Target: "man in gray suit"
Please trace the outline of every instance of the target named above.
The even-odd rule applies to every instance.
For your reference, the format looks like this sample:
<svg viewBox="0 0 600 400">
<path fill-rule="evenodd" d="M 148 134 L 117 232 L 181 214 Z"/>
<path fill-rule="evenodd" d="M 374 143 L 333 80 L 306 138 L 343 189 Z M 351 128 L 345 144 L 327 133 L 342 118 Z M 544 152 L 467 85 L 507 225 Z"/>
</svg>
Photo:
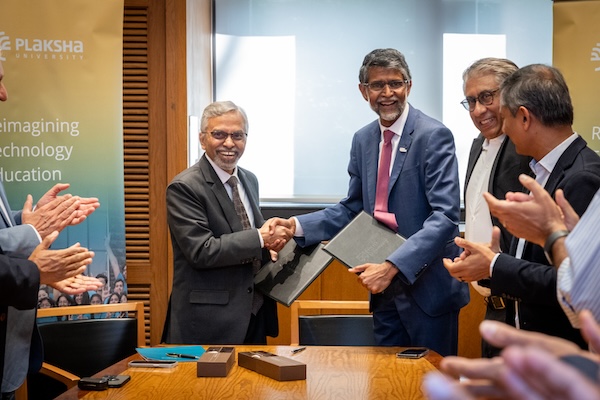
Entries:
<svg viewBox="0 0 600 400">
<path fill-rule="evenodd" d="M 0 377 L 2 377 L 2 400 L 14 398 L 14 392 L 23 382 L 28 371 L 38 370 L 42 362 L 41 343 L 35 322 L 35 306 L 40 282 L 48 284 L 66 293 L 73 294 L 96 289 L 99 283 L 96 279 L 80 275 L 91 261 L 92 253 L 76 244 L 67 249 L 54 251 L 47 250 L 61 230 L 66 226 L 80 223 L 99 206 L 97 198 L 81 198 L 70 195 L 57 196 L 60 192 L 68 188 L 69 184 L 57 184 L 38 201 L 34 212 L 32 195 L 28 196 L 22 211 L 14 212 L 10 209 L 2 183 L 0 181 L 0 254 L 7 255 L 0 258 L 0 273 L 2 293 L 0 300 Z M 7 101 L 8 95 L 3 83 L 4 71 L 0 61 L 0 101 Z"/>
<path fill-rule="evenodd" d="M 248 123 L 245 112 L 231 101 L 211 103 L 204 110 L 201 121 L 200 141 L 205 153 L 198 162 L 175 177 L 167 188 L 167 215 L 172 241 L 174 261 L 173 285 L 163 338 L 167 343 L 228 344 L 266 344 L 266 336 L 278 336 L 277 310 L 275 302 L 254 290 L 253 275 L 269 257 L 269 250 L 278 252 L 293 235 L 289 227 L 280 227 L 271 234 L 268 225 L 264 223 L 259 206 L 258 180 L 253 173 L 237 166 L 247 141 Z"/>
</svg>

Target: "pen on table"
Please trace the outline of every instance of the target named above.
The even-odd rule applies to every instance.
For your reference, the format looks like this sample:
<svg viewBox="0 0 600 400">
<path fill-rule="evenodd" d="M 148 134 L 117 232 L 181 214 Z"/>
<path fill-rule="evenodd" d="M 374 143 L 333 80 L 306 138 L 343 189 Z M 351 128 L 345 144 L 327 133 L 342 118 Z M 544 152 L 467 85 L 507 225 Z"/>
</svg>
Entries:
<svg viewBox="0 0 600 400">
<path fill-rule="evenodd" d="M 301 352 L 305 350 L 307 348 L 305 347 L 301 347 L 296 349 L 291 350 L 292 355 L 293 354 L 296 354 Z"/>
<path fill-rule="evenodd" d="M 193 359 L 197 359 L 200 357 L 193 355 L 182 354 L 176 353 L 167 353 L 165 354 L 169 357 L 182 358 Z"/>
</svg>

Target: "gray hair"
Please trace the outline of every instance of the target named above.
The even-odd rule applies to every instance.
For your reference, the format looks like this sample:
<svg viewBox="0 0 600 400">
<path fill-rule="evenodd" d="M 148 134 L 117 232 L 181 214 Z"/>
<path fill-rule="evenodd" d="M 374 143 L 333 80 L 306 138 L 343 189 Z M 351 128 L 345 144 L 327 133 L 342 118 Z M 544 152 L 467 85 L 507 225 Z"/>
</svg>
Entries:
<svg viewBox="0 0 600 400">
<path fill-rule="evenodd" d="M 532 64 L 520 69 L 505 79 L 501 86 L 501 105 L 509 110 L 514 117 L 520 106 L 524 107 L 539 120 L 545 126 L 551 127 L 555 126 L 572 125 L 574 117 L 573 107 L 568 87 L 564 78 L 560 71 L 553 67 L 541 64 Z"/>
<path fill-rule="evenodd" d="M 204 109 L 201 119 L 201 132 L 206 132 L 209 123 L 209 119 L 221 116 L 230 112 L 238 112 L 242 118 L 244 122 L 244 130 L 247 134 L 248 130 L 248 121 L 247 116 L 244 110 L 231 101 L 218 101 L 210 104 Z"/>
<path fill-rule="evenodd" d="M 469 79 L 479 76 L 488 75 L 494 75 L 497 84 L 499 85 L 511 74 L 518 70 L 518 66 L 513 62 L 507 59 L 489 57 L 487 58 L 483 58 L 476 61 L 472 64 L 464 71 L 462 76 L 463 82 L 463 89 Z"/>
<path fill-rule="evenodd" d="M 369 70 L 372 67 L 379 67 L 393 69 L 398 71 L 403 75 L 406 80 L 411 80 L 410 70 L 403 54 L 395 49 L 389 48 L 385 49 L 375 49 L 365 56 L 364 60 L 359 72 L 359 83 L 367 83 Z"/>
</svg>

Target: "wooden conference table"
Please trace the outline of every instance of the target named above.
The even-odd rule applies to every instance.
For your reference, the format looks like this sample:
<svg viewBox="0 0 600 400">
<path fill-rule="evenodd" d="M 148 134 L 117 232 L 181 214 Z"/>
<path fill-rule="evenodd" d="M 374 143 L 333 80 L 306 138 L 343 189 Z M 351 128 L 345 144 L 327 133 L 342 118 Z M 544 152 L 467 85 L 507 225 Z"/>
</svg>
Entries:
<svg viewBox="0 0 600 400">
<path fill-rule="evenodd" d="M 437 368 L 442 358 L 438 353 L 431 352 L 424 358 L 414 360 L 397 358 L 395 353 L 403 348 L 397 347 L 377 347 L 309 346 L 303 351 L 291 356 L 291 350 L 297 347 L 283 346 L 235 346 L 236 355 L 235 364 L 226 378 L 200 378 L 196 376 L 196 362 L 184 362 L 171 369 L 161 368 L 128 368 L 127 364 L 130 360 L 142 358 L 136 354 L 106 369 L 94 376 L 123 374 L 131 376 L 131 380 L 122 387 L 97 392 L 80 390 L 76 387 L 62 394 L 57 399 L 222 399 L 326 399 L 424 399 L 421 387 L 423 375 Z M 292 358 L 307 364 L 307 380 L 280 382 L 237 365 L 237 352 L 262 350 Z"/>
</svg>

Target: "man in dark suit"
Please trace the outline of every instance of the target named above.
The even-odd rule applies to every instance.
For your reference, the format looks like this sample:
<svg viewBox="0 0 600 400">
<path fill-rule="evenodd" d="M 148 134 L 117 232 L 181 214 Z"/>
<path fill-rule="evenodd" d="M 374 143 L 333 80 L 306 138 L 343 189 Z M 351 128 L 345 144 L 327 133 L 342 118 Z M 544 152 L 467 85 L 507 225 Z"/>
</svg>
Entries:
<svg viewBox="0 0 600 400">
<path fill-rule="evenodd" d="M 182 172 L 173 179 L 167 189 L 167 215 L 172 241 L 174 261 L 173 285 L 163 339 L 168 343 L 227 344 L 266 344 L 266 336 L 278 336 L 277 310 L 275 302 L 254 290 L 253 277 L 257 270 L 269 257 L 269 251 L 279 251 L 292 234 L 290 229 L 280 226 L 271 236 L 268 225 L 264 225 L 259 205 L 258 181 L 255 174 L 236 165 L 246 146 L 248 123 L 245 112 L 233 102 L 214 102 L 204 109 L 201 121 L 200 143 L 205 152 L 198 163 Z"/>
<path fill-rule="evenodd" d="M 465 214 L 465 239 L 475 242 L 491 242 L 492 226 L 498 226 L 501 232 L 500 247 L 501 252 L 508 252 L 512 236 L 489 211 L 483 193 L 487 191 L 502 199 L 507 192 L 523 191 L 523 187 L 518 178 L 519 174 L 531 172 L 529 165 L 530 157 L 518 155 L 512 142 L 502 131 L 502 117 L 500 111 L 500 85 L 504 79 L 519 68 L 511 61 L 497 58 L 485 58 L 476 61 L 463 72 L 463 86 L 465 98 L 461 103 L 468 110 L 473 123 L 480 133 L 471 146 L 467 169 L 464 194 Z M 480 283 L 473 281 L 472 286 L 485 298 L 486 308 L 485 319 L 505 321 L 505 300 L 499 296 L 491 296 L 489 282 L 481 281 Z M 499 350 L 482 341 L 482 356 L 491 357 L 498 355 Z"/>
<path fill-rule="evenodd" d="M 96 290 L 100 284 L 93 278 L 84 277 L 80 275 L 92 261 L 93 253 L 79 246 L 73 246 L 67 249 L 53 250 L 48 249 L 58 235 L 58 231 L 48 236 L 44 240 L 32 253 L 28 259 L 17 258 L 4 255 L 0 249 L 0 381 L 2 381 L 4 370 L 8 307 L 18 310 L 35 310 L 38 299 L 38 292 L 40 284 L 46 284 L 64 293 L 71 294 L 77 294 L 89 290 Z M 31 354 L 28 358 L 21 354 L 21 359 L 25 361 L 29 358 L 36 363 L 41 363 L 41 354 Z M 37 333 L 34 328 L 33 338 L 36 342 L 39 339 Z M 36 365 L 30 365 L 29 369 L 36 370 Z"/>
<path fill-rule="evenodd" d="M 469 300 L 468 286 L 453 279 L 443 267 L 442 257 L 459 253 L 451 238 L 459 233 L 460 194 L 457 163 L 453 135 L 444 125 L 409 105 L 407 101 L 412 85 L 410 72 L 403 54 L 394 49 L 377 49 L 366 55 L 359 73 L 359 91 L 379 118 L 356 132 L 353 139 L 348 171 L 350 180 L 347 197 L 332 207 L 313 213 L 296 217 L 296 241 L 303 246 L 332 238 L 362 210 L 378 218 L 407 239 L 405 243 L 391 254 L 386 254 L 386 261 L 380 264 L 370 263 L 353 267 L 350 272 L 359 274 L 358 279 L 371 293 L 371 308 L 373 312 L 375 337 L 379 345 L 410 346 L 426 346 L 443 355 L 456 354 L 458 337 L 458 312 Z M 389 167 L 380 168 L 385 162 L 381 148 L 392 146 Z M 379 202 L 378 188 L 379 182 L 389 180 L 386 190 L 382 188 L 383 201 Z"/>
<path fill-rule="evenodd" d="M 504 131 L 515 145 L 517 153 L 533 157 L 531 167 L 536 176 L 536 181 L 554 196 L 556 189 L 562 189 L 565 197 L 579 215 L 583 214 L 600 185 L 600 158 L 572 128 L 573 118 L 573 109 L 567 85 L 561 73 L 553 67 L 536 64 L 519 69 L 501 84 L 501 100 Z M 477 244 L 457 237 L 456 243 L 469 252 L 454 261 L 445 260 L 445 264 L 451 274 L 459 279 L 476 280 L 492 277 L 490 283 L 492 295 L 502 296 L 508 300 L 506 322 L 521 329 L 537 331 L 571 340 L 583 347 L 587 346 L 579 331 L 573 328 L 558 303 L 556 294 L 557 271 L 549 262 L 549 257 L 541 246 L 518 239 L 513 240 L 509 254 L 495 252 L 487 245 Z M 545 248 L 550 249 L 552 244 L 548 242 Z"/>
<path fill-rule="evenodd" d="M 65 293 L 76 294 L 88 290 L 95 290 L 99 285 L 97 279 L 81 276 L 94 254 L 76 244 L 67 249 L 51 251 L 47 249 L 56 238 L 59 231 L 68 225 L 81 222 L 98 207 L 97 199 L 81 199 L 70 195 L 57 196 L 59 192 L 67 188 L 67 184 L 57 184 L 41 198 L 33 212 L 31 195 L 27 199 L 23 211 L 13 212 L 6 198 L 4 188 L 0 181 L 0 365 L 0 380 L 2 384 L 2 399 L 10 399 L 14 397 L 14 391 L 22 384 L 28 371 L 38 370 L 42 360 L 40 339 L 35 324 L 35 313 L 37 301 L 37 295 L 40 283 L 47 284 Z M 4 71 L 0 61 L 0 101 L 6 101 L 8 97 L 3 81 Z"/>
</svg>

